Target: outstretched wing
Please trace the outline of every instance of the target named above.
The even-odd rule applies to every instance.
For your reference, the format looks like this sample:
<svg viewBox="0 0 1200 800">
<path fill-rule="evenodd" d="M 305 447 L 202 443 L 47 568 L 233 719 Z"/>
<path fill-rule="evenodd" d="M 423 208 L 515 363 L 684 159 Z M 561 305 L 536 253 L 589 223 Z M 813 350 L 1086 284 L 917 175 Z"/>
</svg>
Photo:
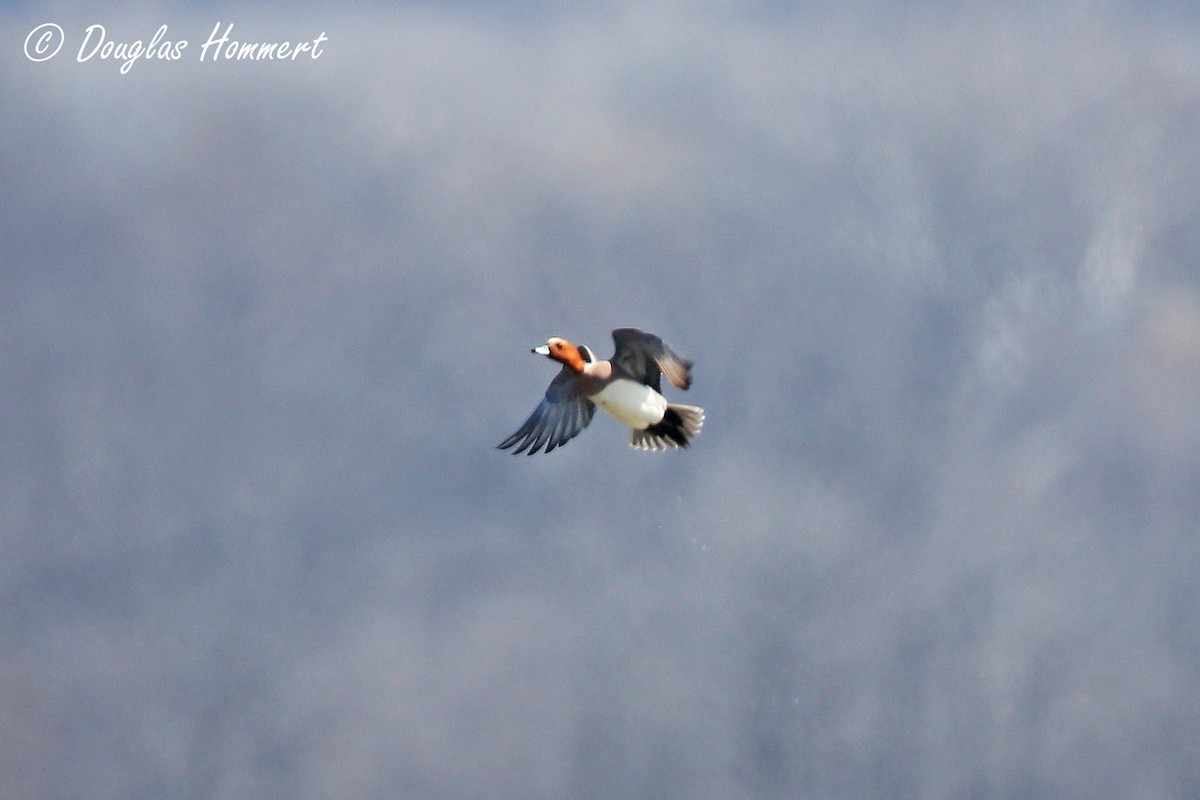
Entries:
<svg viewBox="0 0 1200 800">
<path fill-rule="evenodd" d="M 526 451 L 529 456 L 539 451 L 544 445 L 547 454 L 556 447 L 563 445 L 578 434 L 590 423 L 595 411 L 595 406 L 579 389 L 575 380 L 575 374 L 565 366 L 552 381 L 538 406 L 516 432 L 496 446 L 500 449 L 514 448 L 513 455 Z"/>
<path fill-rule="evenodd" d="M 661 393 L 660 375 L 665 375 L 672 384 L 681 389 L 689 388 L 691 381 L 691 369 L 693 362 L 684 358 L 664 343 L 660 337 L 634 328 L 619 328 L 612 332 L 615 348 L 614 356 L 611 360 L 615 367 Z"/>
</svg>

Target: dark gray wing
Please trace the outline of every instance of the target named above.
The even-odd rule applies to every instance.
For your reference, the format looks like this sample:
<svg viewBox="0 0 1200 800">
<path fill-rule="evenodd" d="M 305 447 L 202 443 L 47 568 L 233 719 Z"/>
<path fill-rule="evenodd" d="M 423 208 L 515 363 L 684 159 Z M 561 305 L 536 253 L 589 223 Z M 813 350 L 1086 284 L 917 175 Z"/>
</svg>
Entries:
<svg viewBox="0 0 1200 800">
<path fill-rule="evenodd" d="M 531 456 L 545 446 L 545 452 L 549 453 L 557 446 L 563 445 L 583 430 L 590 423 L 596 407 L 579 389 L 575 380 L 575 374 L 565 366 L 552 381 L 539 405 L 516 432 L 496 446 L 500 449 L 514 448 L 513 455 L 526 451 Z"/>
<path fill-rule="evenodd" d="M 616 347 L 611 361 L 615 369 L 634 379 L 642 382 L 661 392 L 660 376 L 665 375 L 672 384 L 681 389 L 690 387 L 692 362 L 684 358 L 664 343 L 660 337 L 634 328 L 618 328 L 611 333 Z"/>
</svg>

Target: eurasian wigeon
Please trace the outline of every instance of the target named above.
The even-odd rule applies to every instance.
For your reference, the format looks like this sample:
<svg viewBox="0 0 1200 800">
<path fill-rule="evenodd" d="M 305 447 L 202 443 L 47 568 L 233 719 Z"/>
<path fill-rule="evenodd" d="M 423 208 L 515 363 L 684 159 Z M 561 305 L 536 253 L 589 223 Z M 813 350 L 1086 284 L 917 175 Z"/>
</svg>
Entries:
<svg viewBox="0 0 1200 800">
<path fill-rule="evenodd" d="M 661 393 L 660 379 L 663 374 L 679 389 L 690 387 L 692 362 L 683 358 L 655 335 L 633 328 L 618 328 L 611 333 L 616 348 L 611 360 L 597 361 L 588 347 L 555 337 L 530 351 L 562 363 L 563 367 L 550 384 L 542 401 L 519 429 L 497 446 L 501 449 L 514 448 L 514 455 L 527 451 L 531 456 L 544 446 L 547 453 L 571 440 L 590 423 L 597 405 L 632 429 L 631 447 L 649 450 L 684 447 L 699 433 L 705 419 L 704 411 L 699 407 L 669 403 Z"/>
</svg>

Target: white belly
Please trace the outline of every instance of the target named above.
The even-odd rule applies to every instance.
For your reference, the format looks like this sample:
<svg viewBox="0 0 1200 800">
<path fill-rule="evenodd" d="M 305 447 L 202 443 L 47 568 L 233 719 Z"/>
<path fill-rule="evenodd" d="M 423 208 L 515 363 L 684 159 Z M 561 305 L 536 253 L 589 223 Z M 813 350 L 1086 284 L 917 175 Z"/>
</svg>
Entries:
<svg viewBox="0 0 1200 800">
<path fill-rule="evenodd" d="M 620 379 L 609 384 L 600 392 L 589 398 L 602 409 L 632 428 L 640 430 L 661 421 L 667 407 L 667 399 L 648 386 L 632 380 Z"/>
</svg>

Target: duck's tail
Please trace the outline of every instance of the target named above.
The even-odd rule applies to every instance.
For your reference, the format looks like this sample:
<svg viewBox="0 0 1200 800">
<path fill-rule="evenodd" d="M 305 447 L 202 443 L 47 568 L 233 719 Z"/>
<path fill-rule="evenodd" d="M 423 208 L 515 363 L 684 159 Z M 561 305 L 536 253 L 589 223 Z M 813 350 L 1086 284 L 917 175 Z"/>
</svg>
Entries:
<svg viewBox="0 0 1200 800">
<path fill-rule="evenodd" d="M 652 450 L 687 447 L 691 439 L 698 435 L 705 421 L 704 409 L 694 406 L 675 404 L 669 404 L 661 421 L 644 429 L 632 431 L 631 446 L 639 449 Z"/>
</svg>

